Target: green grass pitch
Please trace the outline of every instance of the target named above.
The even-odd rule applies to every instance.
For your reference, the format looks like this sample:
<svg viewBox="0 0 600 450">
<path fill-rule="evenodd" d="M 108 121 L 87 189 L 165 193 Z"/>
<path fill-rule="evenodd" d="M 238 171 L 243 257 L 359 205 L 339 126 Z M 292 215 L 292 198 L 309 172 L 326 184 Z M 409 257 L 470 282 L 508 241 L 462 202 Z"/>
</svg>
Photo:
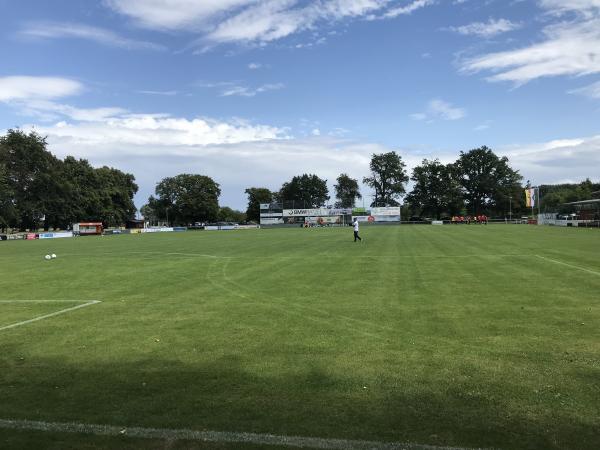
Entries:
<svg viewBox="0 0 600 450">
<path fill-rule="evenodd" d="M 600 448 L 600 231 L 505 225 L 481 226 L 362 226 L 363 243 L 352 243 L 352 228 L 256 230 L 146 234 L 0 243 L 0 419 L 172 429 L 209 430 L 466 447 L 588 449 Z M 21 430 L 0 427 L 0 448 L 264 448 L 259 444 L 165 440 L 148 438 Z M 55 261 L 43 260 L 46 253 L 57 253 Z M 41 315 L 50 317 L 22 324 Z M 101 302 L 71 309 L 94 300 Z"/>
</svg>

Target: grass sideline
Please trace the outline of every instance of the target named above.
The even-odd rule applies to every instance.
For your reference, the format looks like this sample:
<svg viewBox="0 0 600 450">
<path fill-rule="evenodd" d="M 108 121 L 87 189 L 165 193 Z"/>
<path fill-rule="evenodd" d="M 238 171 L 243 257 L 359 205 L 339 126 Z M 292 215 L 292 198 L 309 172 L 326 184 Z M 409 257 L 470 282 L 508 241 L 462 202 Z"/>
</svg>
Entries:
<svg viewBox="0 0 600 450">
<path fill-rule="evenodd" d="M 20 300 L 98 299 L 101 303 L 0 332 L 0 419 L 86 423 L 136 427 L 227 431 L 462 447 L 595 449 L 600 441 L 600 233 L 596 230 L 503 225 L 481 226 L 362 226 L 363 243 L 353 243 L 351 228 L 169 233 L 0 243 L 0 301 L 0 326 L 54 312 L 48 304 L 16 303 Z M 0 429 L 0 448 L 106 448 L 164 448 L 164 441 Z M 256 446 L 175 442 L 171 448 L 261 448 Z M 43 260 L 46 253 L 57 253 L 57 260 Z"/>
</svg>

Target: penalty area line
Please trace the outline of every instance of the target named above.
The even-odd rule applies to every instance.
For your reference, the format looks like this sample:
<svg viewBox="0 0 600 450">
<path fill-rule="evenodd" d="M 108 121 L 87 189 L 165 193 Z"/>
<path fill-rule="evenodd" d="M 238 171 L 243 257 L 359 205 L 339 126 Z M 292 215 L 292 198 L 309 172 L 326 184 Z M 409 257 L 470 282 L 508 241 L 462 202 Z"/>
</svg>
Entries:
<svg viewBox="0 0 600 450">
<path fill-rule="evenodd" d="M 50 422 L 23 420 L 0 419 L 0 428 L 15 430 L 72 433 L 106 436 L 123 436 L 135 438 L 174 440 L 185 440 L 226 443 L 243 443 L 261 445 L 275 445 L 302 448 L 309 448 L 338 450 L 476 450 L 457 447 L 449 447 L 403 443 L 321 438 L 238 432 L 201 431 L 186 429 L 170 429 L 114 426 L 108 425 Z"/>
<path fill-rule="evenodd" d="M 54 312 L 16 323 L 9 325 L 0 327 L 0 331 L 14 328 L 28 324 L 46 319 L 70 312 L 79 309 L 94 305 L 102 302 L 94 299 L 81 304 Z M 71 303 L 76 301 L 68 300 L 17 300 L 13 301 L 0 301 L 0 303 L 10 303 L 14 304 L 23 303 L 51 303 L 49 302 L 58 303 L 62 302 L 65 303 Z"/>
<path fill-rule="evenodd" d="M 553 263 L 562 265 L 576 269 L 582 271 L 590 273 L 595 275 L 600 276 L 600 272 L 589 269 L 575 265 L 567 263 L 557 260 L 546 257 L 539 255 L 534 255 L 539 258 Z"/>
</svg>

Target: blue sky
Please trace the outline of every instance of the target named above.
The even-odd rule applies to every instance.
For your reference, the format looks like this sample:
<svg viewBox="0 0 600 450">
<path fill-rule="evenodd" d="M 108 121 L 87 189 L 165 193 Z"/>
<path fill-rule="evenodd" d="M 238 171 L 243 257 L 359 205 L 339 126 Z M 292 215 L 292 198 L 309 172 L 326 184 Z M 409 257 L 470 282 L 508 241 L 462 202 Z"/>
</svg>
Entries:
<svg viewBox="0 0 600 450">
<path fill-rule="evenodd" d="M 360 179 L 367 174 L 371 154 L 396 149 L 411 169 L 424 158 L 439 158 L 444 162 L 454 161 L 460 152 L 484 145 L 509 158 L 513 167 L 535 184 L 583 180 L 587 177 L 600 180 L 600 0 L 199 0 L 10 1 L 0 0 L 0 131 L 17 127 L 47 135 L 50 151 L 61 157 L 70 154 L 134 173 L 140 188 L 135 204 L 141 207 L 161 178 L 186 172 L 209 175 L 222 185 L 221 204 L 245 210 L 244 188 L 255 186 L 277 189 L 295 174 L 314 173 L 329 180 L 331 191 L 335 179 L 342 171 Z"/>
</svg>

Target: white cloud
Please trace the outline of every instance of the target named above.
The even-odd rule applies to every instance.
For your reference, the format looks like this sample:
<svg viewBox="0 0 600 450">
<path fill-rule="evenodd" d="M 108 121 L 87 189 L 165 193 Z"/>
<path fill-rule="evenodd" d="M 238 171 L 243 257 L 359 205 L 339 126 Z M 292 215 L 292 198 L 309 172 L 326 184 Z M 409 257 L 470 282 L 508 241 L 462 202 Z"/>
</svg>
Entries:
<svg viewBox="0 0 600 450">
<path fill-rule="evenodd" d="M 105 0 L 106 4 L 114 10 L 135 20 L 137 24 L 145 28 L 165 30 L 197 29 L 208 24 L 208 22 L 232 10 L 257 3 L 257 0 L 204 0 L 200 1 L 194 0 Z"/>
<path fill-rule="evenodd" d="M 74 95 L 79 93 L 83 90 L 83 86 L 80 82 L 69 79 L 57 77 L 12 76 L 0 77 L 0 102 L 23 101 L 34 99 L 50 99 Z"/>
<path fill-rule="evenodd" d="M 61 157 L 68 155 L 89 159 L 95 165 L 105 164 L 133 173 L 141 189 L 135 201 L 140 206 L 152 192 L 156 182 L 165 177 L 187 172 L 207 174 L 220 183 L 223 193 L 220 203 L 242 209 L 245 205 L 244 189 L 251 186 L 266 186 L 276 190 L 293 176 L 303 173 L 315 173 L 333 183 L 342 170 L 359 179 L 368 172 L 368 165 L 372 153 L 380 153 L 391 149 L 377 144 L 361 143 L 331 137 L 317 136 L 295 140 L 283 129 L 233 120 L 226 122 L 203 118 L 191 119 L 149 115 L 135 116 L 114 118 L 99 122 L 60 122 L 47 126 L 35 126 L 36 131 L 47 137 L 50 151 Z"/>
<path fill-rule="evenodd" d="M 477 22 L 457 27 L 449 27 L 448 29 L 463 35 L 473 35 L 485 38 L 493 37 L 499 34 L 515 30 L 521 27 L 519 23 L 514 23 L 506 19 L 489 19 L 489 22 Z"/>
<path fill-rule="evenodd" d="M 204 118 L 195 118 L 191 120 L 169 116 L 164 114 L 122 114 L 114 116 L 99 115 L 99 119 L 80 123 L 62 121 L 52 126 L 39 127 L 44 133 L 76 143 L 94 154 L 116 155 L 124 147 L 129 147 L 133 154 L 158 155 L 170 148 L 173 153 L 188 155 L 193 154 L 196 146 L 218 145 L 286 138 L 286 134 L 278 128 L 262 125 L 254 125 L 240 120 L 227 122 Z M 102 144 L 97 148 L 93 147 Z"/>
<path fill-rule="evenodd" d="M 387 11 L 383 16 L 385 18 L 394 18 L 401 15 L 408 15 L 419 9 L 435 4 L 437 0 L 415 0 L 407 5 L 400 7 L 393 8 Z"/>
<path fill-rule="evenodd" d="M 598 180 L 598 175 L 594 168 L 600 167 L 600 135 L 580 138 L 556 140 L 545 142 L 522 145 L 513 145 L 499 149 L 498 153 L 509 158 L 512 167 L 520 170 L 525 179 L 530 179 L 534 184 L 551 183 L 556 183 L 564 180 L 581 181 L 587 178 Z"/>
<path fill-rule="evenodd" d="M 149 42 L 134 40 L 121 36 L 113 31 L 97 27 L 73 23 L 36 22 L 27 24 L 20 32 L 21 35 L 26 37 L 40 39 L 78 38 L 88 40 L 105 45 L 122 48 L 130 50 L 166 50 L 165 46 Z"/>
<path fill-rule="evenodd" d="M 414 0 L 407 4 L 399 7 L 391 0 L 323 0 L 316 2 L 303 2 L 299 0 L 212 0 L 205 1 L 183 0 L 105 0 L 106 4 L 114 10 L 132 18 L 138 25 L 152 29 L 167 30 L 183 30 L 201 33 L 201 37 L 195 44 L 210 41 L 218 43 L 229 42 L 268 42 L 283 38 L 295 33 L 316 28 L 317 24 L 328 24 L 345 19 L 368 18 L 390 18 L 409 14 L 426 6 L 435 4 L 438 0 Z M 201 45 L 205 50 L 211 46 Z"/>
<path fill-rule="evenodd" d="M 424 113 L 414 113 L 409 116 L 415 120 L 420 120 L 418 121 L 425 120 L 426 120 L 428 116 Z"/>
<path fill-rule="evenodd" d="M 178 91 L 174 90 L 164 91 L 144 90 L 138 90 L 137 93 L 150 95 L 169 96 L 174 96 L 178 94 Z"/>
<path fill-rule="evenodd" d="M 76 95 L 84 91 L 84 86 L 77 81 L 63 78 L 51 77 L 13 76 L 0 78 L 0 101 L 16 108 L 21 114 L 37 117 L 45 121 L 57 120 L 61 115 L 79 121 L 100 121 L 116 115 L 127 113 L 125 109 L 114 107 L 88 108 L 80 108 L 54 101 L 59 98 Z"/>
<path fill-rule="evenodd" d="M 122 108 L 114 107 L 84 108 L 79 108 L 64 104 L 57 103 L 52 101 L 40 100 L 30 100 L 21 104 L 22 112 L 26 114 L 40 117 L 47 121 L 52 120 L 59 116 L 64 116 L 72 119 L 78 121 L 92 122 L 106 120 L 112 117 L 128 113 L 128 111 Z"/>
<path fill-rule="evenodd" d="M 595 99 L 600 99 L 600 81 L 587 86 L 569 91 L 569 93 L 583 95 Z"/>
<path fill-rule="evenodd" d="M 558 14 L 563 14 L 569 12 L 578 13 L 585 16 L 592 16 L 600 10 L 600 0 L 539 0 L 540 7 L 544 8 L 551 13 Z"/>
<path fill-rule="evenodd" d="M 409 117 L 420 121 L 425 120 L 432 121 L 436 119 L 449 120 L 459 120 L 466 116 L 466 112 L 465 109 L 456 107 L 445 101 L 440 99 L 433 99 L 429 101 L 426 112 L 413 113 Z"/>
<path fill-rule="evenodd" d="M 220 94 L 225 97 L 232 96 L 253 97 L 258 94 L 273 90 L 278 90 L 283 88 L 285 86 L 281 83 L 277 83 L 273 84 L 267 84 L 260 86 L 256 88 L 251 88 L 244 86 L 234 85 L 236 86 L 229 87 Z"/>
<path fill-rule="evenodd" d="M 544 39 L 540 42 L 518 49 L 480 55 L 462 62 L 461 71 L 469 73 L 475 73 L 483 71 L 493 73 L 487 79 L 491 81 L 511 81 L 519 85 L 541 77 L 566 76 L 577 76 L 600 73 L 600 0 L 540 0 L 539 5 L 549 13 L 560 14 L 567 12 L 575 13 L 575 19 L 546 25 L 543 30 Z"/>
<path fill-rule="evenodd" d="M 284 0 L 267 0 L 243 11 L 218 24 L 214 30 L 208 35 L 209 39 L 217 42 L 256 41 L 268 42 L 285 37 L 293 33 L 310 28 L 319 18 L 318 11 L 314 6 L 310 5 L 303 8 L 292 9 L 296 1 Z"/>
<path fill-rule="evenodd" d="M 248 64 L 248 68 L 251 70 L 255 70 L 261 68 L 262 66 L 262 64 L 253 62 Z"/>
<path fill-rule="evenodd" d="M 266 125 L 259 125 L 238 120 L 222 121 L 205 118 L 189 119 L 165 115 L 140 114 L 121 116 L 95 122 L 59 122 L 52 125 L 34 127 L 41 134 L 48 137 L 49 149 L 59 157 L 70 155 L 88 159 L 95 165 L 108 165 L 133 173 L 140 187 L 136 202 L 140 207 L 153 192 L 156 182 L 165 177 L 187 172 L 204 174 L 212 177 L 221 184 L 222 191 L 221 204 L 243 209 L 245 205 L 244 189 L 253 186 L 264 186 L 276 190 L 293 176 L 303 173 L 314 173 L 329 180 L 330 193 L 335 179 L 342 170 L 360 181 L 368 172 L 371 154 L 392 151 L 388 146 L 320 135 L 300 139 L 290 136 L 286 130 Z M 497 154 L 509 157 L 511 166 L 534 183 L 553 183 L 568 179 L 577 181 L 598 175 L 592 169 L 600 166 L 600 136 L 593 136 L 495 148 Z M 458 156 L 457 151 L 398 150 L 406 164 L 409 172 L 425 158 L 439 157 L 444 163 L 453 162 Z M 370 190 L 363 186 L 362 192 L 368 203 Z"/>
</svg>

